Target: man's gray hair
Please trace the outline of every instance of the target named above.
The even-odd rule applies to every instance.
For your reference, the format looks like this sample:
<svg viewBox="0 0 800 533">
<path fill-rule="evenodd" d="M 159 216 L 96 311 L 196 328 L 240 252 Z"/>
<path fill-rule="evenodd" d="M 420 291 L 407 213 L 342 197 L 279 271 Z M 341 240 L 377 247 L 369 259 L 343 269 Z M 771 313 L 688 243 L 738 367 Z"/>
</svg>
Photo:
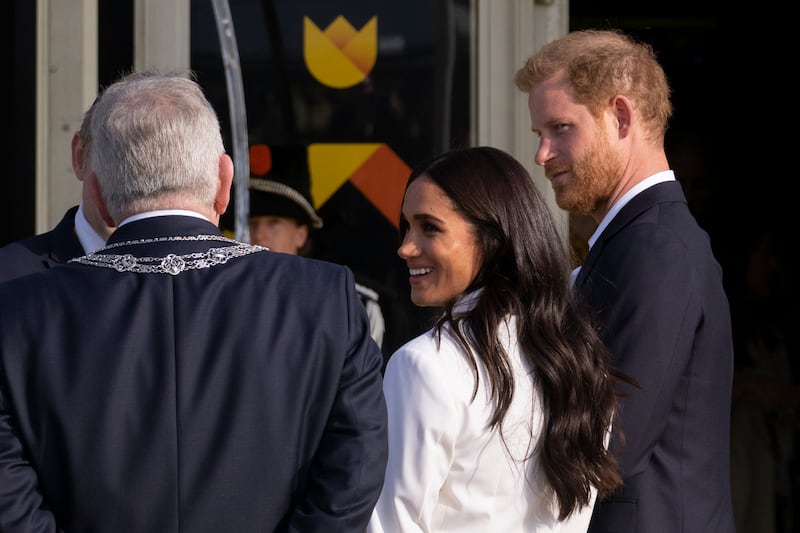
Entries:
<svg viewBox="0 0 800 533">
<path fill-rule="evenodd" d="M 106 88 L 92 115 L 92 167 L 97 176 L 109 213 L 115 221 L 135 213 L 157 209 L 182 208 L 212 209 L 218 188 L 219 161 L 224 149 L 218 117 L 199 85 L 187 76 L 174 74 L 134 73 L 123 78 Z"/>
</svg>

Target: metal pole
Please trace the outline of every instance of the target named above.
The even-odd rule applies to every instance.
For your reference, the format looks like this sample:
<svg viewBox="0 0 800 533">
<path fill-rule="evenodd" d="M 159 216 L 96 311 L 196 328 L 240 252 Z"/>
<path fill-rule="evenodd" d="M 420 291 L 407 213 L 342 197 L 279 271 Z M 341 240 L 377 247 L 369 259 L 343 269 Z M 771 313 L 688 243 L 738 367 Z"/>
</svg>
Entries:
<svg viewBox="0 0 800 533">
<path fill-rule="evenodd" d="M 243 242 L 249 242 L 248 214 L 249 210 L 249 159 L 246 109 L 238 50 L 228 0 L 211 0 L 214 11 L 222 53 L 229 104 L 234 167 L 235 238 Z"/>
</svg>

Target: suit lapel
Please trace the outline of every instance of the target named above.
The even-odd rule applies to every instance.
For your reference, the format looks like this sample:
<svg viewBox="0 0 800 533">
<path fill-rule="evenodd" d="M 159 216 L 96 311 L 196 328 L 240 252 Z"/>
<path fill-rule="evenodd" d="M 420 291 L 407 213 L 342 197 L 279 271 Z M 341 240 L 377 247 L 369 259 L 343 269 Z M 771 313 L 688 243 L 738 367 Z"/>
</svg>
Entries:
<svg viewBox="0 0 800 533">
<path fill-rule="evenodd" d="M 617 214 L 603 231 L 589 251 L 581 267 L 574 284 L 575 290 L 579 292 L 601 256 L 606 245 L 617 233 L 648 210 L 662 202 L 680 201 L 686 204 L 686 200 L 679 181 L 668 181 L 659 183 L 643 191 L 631 199 Z"/>
</svg>

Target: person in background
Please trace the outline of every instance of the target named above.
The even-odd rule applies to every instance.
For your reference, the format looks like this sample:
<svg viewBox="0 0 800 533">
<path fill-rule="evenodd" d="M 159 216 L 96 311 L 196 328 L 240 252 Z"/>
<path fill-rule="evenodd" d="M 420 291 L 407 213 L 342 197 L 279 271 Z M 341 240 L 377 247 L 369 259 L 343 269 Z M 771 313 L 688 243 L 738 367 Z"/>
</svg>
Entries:
<svg viewBox="0 0 800 533">
<path fill-rule="evenodd" d="M 90 124 L 93 110 L 99 98 L 99 95 L 84 114 L 79 131 L 74 133 L 71 144 L 72 167 L 77 179 L 82 182 L 82 196 L 79 205 L 71 207 L 56 226 L 49 231 L 8 244 L 0 248 L 0 282 L 31 273 L 47 269 L 54 265 L 65 263 L 71 259 L 94 251 L 104 246 L 114 228 L 107 225 L 102 219 L 85 185 L 84 176 L 88 173 L 90 163 L 91 135 Z"/>
<path fill-rule="evenodd" d="M 249 183 L 250 204 L 248 222 L 251 243 L 263 246 L 277 252 L 313 257 L 313 230 L 323 227 L 323 221 L 313 206 L 310 190 L 310 177 L 307 147 L 298 145 L 279 146 L 269 146 L 262 144 L 253 144 L 249 149 L 251 176 Z M 356 290 L 363 303 L 370 322 L 370 334 L 378 345 L 382 346 L 386 326 L 378 292 L 360 283 L 356 282 Z"/>
<path fill-rule="evenodd" d="M 543 166 L 560 208 L 592 217 L 598 226 L 589 240 L 589 251 L 574 280 L 574 291 L 593 311 L 616 368 L 639 383 L 640 389 L 622 385 L 625 396 L 620 413 L 620 427 L 624 430 L 625 446 L 614 435 L 609 448 L 618 458 L 624 485 L 596 504 L 589 532 L 728 533 L 734 531 L 729 464 L 731 399 L 734 358 L 730 310 L 720 265 L 714 256 L 708 235 L 691 214 L 682 188 L 669 166 L 664 147 L 665 134 L 672 111 L 668 80 L 651 47 L 614 30 L 585 30 L 568 33 L 536 51 L 515 74 L 516 87 L 527 93 L 532 132 L 539 138 L 534 163 Z"/>
<path fill-rule="evenodd" d="M 410 175 L 403 198 L 398 253 L 408 265 L 412 302 L 444 309 L 433 328 L 399 348 L 388 361 L 383 381 L 389 417 L 389 458 L 385 482 L 368 529 L 371 533 L 424 531 L 497 532 L 585 532 L 597 494 L 609 495 L 621 481 L 606 446 L 617 404 L 614 382 L 621 377 L 610 367 L 608 351 L 569 286 L 569 257 L 548 207 L 523 166 L 508 154 L 491 146 L 454 150 L 417 166 Z"/>
<path fill-rule="evenodd" d="M 250 241 L 254 244 L 268 247 L 273 251 L 300 255 L 308 257 L 313 253 L 312 230 L 323 227 L 323 221 L 312 206 L 307 148 L 299 145 L 283 146 L 269 146 L 262 144 L 250 145 L 249 154 L 251 177 L 249 183 L 250 203 L 248 221 L 249 225 Z"/>
<path fill-rule="evenodd" d="M 222 531 L 363 532 L 384 481 L 387 454 L 387 417 L 382 388 L 382 353 L 369 335 L 369 322 L 355 292 L 352 272 L 343 266 L 281 253 L 223 237 L 218 225 L 230 199 L 234 163 L 224 150 L 219 120 L 199 85 L 188 76 L 141 73 L 129 75 L 107 87 L 92 116 L 91 168 L 83 178 L 107 226 L 116 227 L 105 247 L 60 266 L 0 284 L 0 531 L 11 533 L 38 531 L 169 532 L 216 533 Z"/>
<path fill-rule="evenodd" d="M 737 533 L 790 533 L 798 530 L 793 515 L 794 481 L 797 476 L 797 433 L 800 428 L 800 387 L 797 380 L 799 345 L 796 332 L 800 323 L 796 296 L 787 267 L 793 240 L 788 229 L 768 214 L 751 221 L 751 228 L 739 234 L 743 259 L 740 272 L 731 287 L 736 361 L 732 398 L 731 474 L 733 506 Z"/>
</svg>

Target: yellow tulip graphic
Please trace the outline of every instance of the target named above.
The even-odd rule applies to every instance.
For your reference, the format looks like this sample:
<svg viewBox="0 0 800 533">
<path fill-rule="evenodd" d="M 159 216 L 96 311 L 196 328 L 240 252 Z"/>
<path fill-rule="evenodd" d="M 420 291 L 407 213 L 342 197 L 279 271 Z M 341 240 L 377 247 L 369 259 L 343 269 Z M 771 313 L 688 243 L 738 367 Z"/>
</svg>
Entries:
<svg viewBox="0 0 800 533">
<path fill-rule="evenodd" d="M 309 72 L 321 83 L 327 86 L 341 89 L 351 87 L 364 80 L 374 66 L 377 58 L 377 17 L 372 17 L 358 32 L 341 14 L 322 32 L 309 17 L 304 16 L 304 59 Z"/>
</svg>

